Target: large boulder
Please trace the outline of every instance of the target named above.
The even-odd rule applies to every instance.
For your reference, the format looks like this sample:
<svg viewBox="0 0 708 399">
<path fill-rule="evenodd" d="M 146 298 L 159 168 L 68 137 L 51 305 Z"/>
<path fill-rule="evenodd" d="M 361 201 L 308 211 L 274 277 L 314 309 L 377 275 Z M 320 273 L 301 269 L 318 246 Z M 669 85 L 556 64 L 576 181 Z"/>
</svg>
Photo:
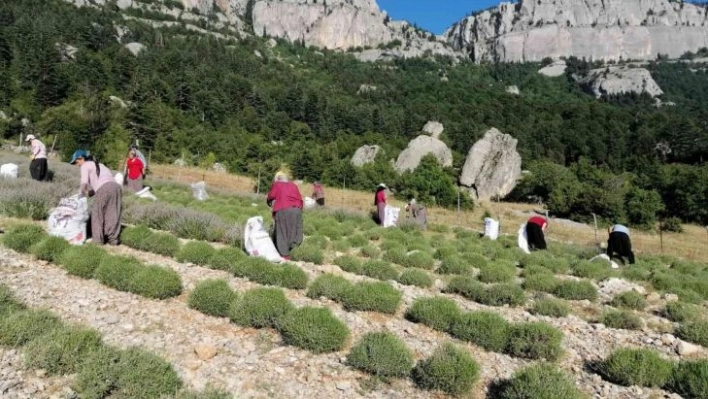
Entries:
<svg viewBox="0 0 708 399">
<path fill-rule="evenodd" d="M 452 152 L 444 142 L 434 137 L 422 135 L 411 141 L 406 149 L 402 151 L 395 163 L 394 168 L 400 173 L 416 169 L 425 155 L 432 154 L 437 158 L 439 164 L 444 167 L 451 167 L 453 161 Z"/>
<path fill-rule="evenodd" d="M 125 44 L 124 47 L 131 52 L 134 56 L 138 56 L 140 52 L 141 52 L 145 49 L 145 45 L 136 42 L 132 42 L 132 43 Z"/>
<path fill-rule="evenodd" d="M 442 123 L 435 121 L 430 121 L 426 123 L 427 124 L 423 127 L 422 131 L 427 134 L 437 139 L 439 139 L 440 135 L 444 132 L 444 127 Z"/>
<path fill-rule="evenodd" d="M 352 165 L 359 167 L 369 163 L 373 163 L 381 149 L 378 145 L 364 145 L 357 149 L 351 160 Z"/>
<path fill-rule="evenodd" d="M 538 73 L 548 77 L 557 77 L 561 76 L 565 74 L 567 67 L 567 63 L 563 60 L 558 60 L 538 70 Z"/>
<path fill-rule="evenodd" d="M 516 149 L 518 141 L 508 134 L 504 134 L 495 128 L 493 128 L 486 132 L 483 138 L 475 143 L 469 152 L 463 167 L 460 179 L 460 184 L 468 188 L 480 199 L 487 200 L 497 196 L 502 197 L 510 193 L 514 188 L 521 173 L 521 158 Z"/>
<path fill-rule="evenodd" d="M 654 80 L 649 71 L 643 68 L 630 68 L 622 66 L 623 67 L 610 67 L 591 70 L 587 76 L 578 80 L 583 85 L 597 97 L 599 98 L 605 95 L 621 94 L 634 92 L 639 94 L 646 93 L 652 97 L 656 97 L 664 93 Z"/>
</svg>

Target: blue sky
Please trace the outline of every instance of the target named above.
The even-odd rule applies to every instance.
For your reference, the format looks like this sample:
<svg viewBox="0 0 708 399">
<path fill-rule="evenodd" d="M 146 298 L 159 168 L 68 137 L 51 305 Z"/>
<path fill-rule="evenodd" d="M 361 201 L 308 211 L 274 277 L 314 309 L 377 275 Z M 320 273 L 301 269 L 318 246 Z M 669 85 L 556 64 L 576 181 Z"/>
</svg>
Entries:
<svg viewBox="0 0 708 399">
<path fill-rule="evenodd" d="M 380 9 L 386 10 L 393 20 L 406 20 L 439 35 L 450 26 L 471 12 L 487 8 L 494 5 L 498 4 L 501 0 L 378 0 Z"/>
</svg>

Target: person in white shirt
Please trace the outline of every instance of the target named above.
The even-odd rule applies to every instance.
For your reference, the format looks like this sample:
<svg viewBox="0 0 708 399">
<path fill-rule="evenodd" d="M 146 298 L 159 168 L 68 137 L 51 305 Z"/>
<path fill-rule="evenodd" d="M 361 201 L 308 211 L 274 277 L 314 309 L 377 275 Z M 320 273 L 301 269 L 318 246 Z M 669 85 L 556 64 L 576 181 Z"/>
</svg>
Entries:
<svg viewBox="0 0 708 399">
<path fill-rule="evenodd" d="M 38 181 L 42 181 L 46 180 L 48 169 L 46 146 L 32 134 L 26 136 L 26 142 L 29 142 L 31 147 L 31 155 L 30 172 L 31 178 Z"/>
</svg>

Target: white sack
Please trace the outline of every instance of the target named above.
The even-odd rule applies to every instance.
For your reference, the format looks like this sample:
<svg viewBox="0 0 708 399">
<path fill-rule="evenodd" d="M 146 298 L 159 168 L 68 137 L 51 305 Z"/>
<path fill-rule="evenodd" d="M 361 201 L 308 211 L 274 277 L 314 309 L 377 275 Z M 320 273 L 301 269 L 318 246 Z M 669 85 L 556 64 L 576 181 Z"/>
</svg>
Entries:
<svg viewBox="0 0 708 399">
<path fill-rule="evenodd" d="M 282 262 L 283 260 L 276 248 L 264 224 L 262 217 L 258 216 L 248 219 L 244 229 L 244 243 L 246 251 L 250 256 L 261 257 L 271 262 L 278 263 Z"/>
<path fill-rule="evenodd" d="M 307 209 L 313 208 L 317 205 L 315 200 L 313 198 L 309 197 L 304 197 L 303 201 L 304 205 L 304 208 Z"/>
<path fill-rule="evenodd" d="M 123 173 L 117 172 L 114 177 L 115 182 L 121 186 L 125 185 L 124 184 L 124 179 L 125 177 Z"/>
<path fill-rule="evenodd" d="M 612 269 L 619 269 L 619 265 L 616 262 L 612 261 L 610 257 L 606 254 L 601 254 L 599 255 L 594 257 L 589 260 L 593 262 L 597 260 L 603 260 L 609 263 Z"/>
<path fill-rule="evenodd" d="M 158 200 L 157 199 L 154 194 L 151 193 L 151 187 L 147 186 L 149 187 L 145 187 L 141 190 L 135 193 L 138 197 L 146 199 L 150 199 L 154 201 Z"/>
<path fill-rule="evenodd" d="M 87 223 L 89 216 L 88 204 L 86 197 L 73 196 L 61 199 L 58 206 L 51 211 L 47 221 L 48 229 L 50 235 L 61 237 L 65 239 L 70 243 L 74 245 L 81 245 L 86 241 Z"/>
<path fill-rule="evenodd" d="M 499 222 L 492 218 L 488 217 L 484 219 L 484 237 L 488 237 L 492 240 L 497 240 L 499 233 Z"/>
<path fill-rule="evenodd" d="M 194 198 L 199 201 L 203 201 L 209 198 L 209 197 L 206 191 L 206 184 L 203 180 L 199 182 L 191 184 L 192 193 Z"/>
<path fill-rule="evenodd" d="M 528 244 L 528 240 L 526 230 L 526 223 L 525 223 L 520 226 L 520 228 L 518 231 L 518 244 L 519 248 L 523 251 L 528 254 L 530 254 L 530 252 Z"/>
<path fill-rule="evenodd" d="M 400 212 L 400 208 L 396 208 L 388 205 L 386 205 L 385 210 L 385 215 L 383 223 L 384 228 L 396 226 L 399 216 Z"/>
<path fill-rule="evenodd" d="M 17 179 L 18 177 L 18 171 L 19 169 L 17 164 L 9 163 L 8 164 L 4 164 L 0 166 L 0 177 L 8 179 Z"/>
</svg>

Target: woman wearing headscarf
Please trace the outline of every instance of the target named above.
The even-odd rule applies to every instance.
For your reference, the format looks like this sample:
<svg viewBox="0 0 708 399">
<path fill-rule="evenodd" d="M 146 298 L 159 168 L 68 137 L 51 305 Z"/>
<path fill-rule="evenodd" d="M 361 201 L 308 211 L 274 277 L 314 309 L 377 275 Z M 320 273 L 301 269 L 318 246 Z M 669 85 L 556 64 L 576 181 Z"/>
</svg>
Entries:
<svg viewBox="0 0 708 399">
<path fill-rule="evenodd" d="M 301 194 L 297 186 L 289 180 L 284 172 L 278 172 L 275 176 L 274 182 L 267 196 L 267 205 L 271 206 L 275 223 L 275 245 L 279 253 L 285 260 L 289 260 L 291 251 L 303 242 L 303 223 L 302 214 L 303 202 Z"/>
<path fill-rule="evenodd" d="M 26 136 L 26 142 L 30 142 L 31 150 L 30 175 L 33 180 L 42 181 L 46 180 L 48 169 L 47 155 L 46 146 L 32 134 Z"/>
<path fill-rule="evenodd" d="M 137 155 L 135 150 L 131 149 L 128 153 L 128 157 L 126 160 L 124 169 L 128 188 L 133 192 L 137 192 L 143 189 L 143 179 L 145 166 L 141 160 Z"/>
<path fill-rule="evenodd" d="M 547 249 L 544 233 L 548 225 L 547 220 L 540 216 L 534 216 L 528 220 L 526 225 L 526 229 L 528 244 L 530 250 L 543 250 Z"/>
<path fill-rule="evenodd" d="M 385 219 L 385 212 L 387 201 L 386 194 L 385 192 L 387 188 L 384 183 L 380 183 L 377 187 L 375 194 L 374 204 L 377 208 L 378 222 L 382 227 Z"/>
<path fill-rule="evenodd" d="M 623 265 L 625 262 L 625 256 L 631 265 L 635 263 L 635 257 L 632 248 L 629 228 L 620 224 L 615 224 L 609 227 L 609 236 L 607 244 L 607 255 L 611 258 L 618 258 Z"/>
<path fill-rule="evenodd" d="M 315 181 L 313 185 L 313 189 L 312 198 L 316 200 L 317 205 L 322 206 L 326 205 L 325 204 L 325 196 L 322 185 L 319 181 Z"/>
<path fill-rule="evenodd" d="M 110 170 L 104 165 L 99 163 L 85 150 L 77 150 L 73 155 L 70 163 L 80 166 L 80 196 L 94 196 L 91 214 L 91 224 L 92 242 L 101 245 L 107 243 L 111 245 L 118 245 L 121 225 L 122 199 L 122 190 L 120 185 L 116 183 Z"/>
</svg>

